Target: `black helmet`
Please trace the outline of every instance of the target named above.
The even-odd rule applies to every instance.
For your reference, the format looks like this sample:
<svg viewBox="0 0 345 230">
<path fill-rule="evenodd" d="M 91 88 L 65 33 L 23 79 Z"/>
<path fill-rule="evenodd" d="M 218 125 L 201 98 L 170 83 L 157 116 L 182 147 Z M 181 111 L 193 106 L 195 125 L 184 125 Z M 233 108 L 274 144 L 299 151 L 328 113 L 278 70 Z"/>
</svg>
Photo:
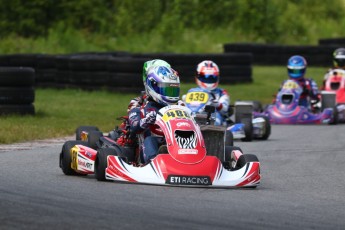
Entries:
<svg viewBox="0 0 345 230">
<path fill-rule="evenodd" d="M 345 48 L 340 48 L 336 49 L 333 53 L 333 64 L 334 68 L 345 68 Z"/>
</svg>

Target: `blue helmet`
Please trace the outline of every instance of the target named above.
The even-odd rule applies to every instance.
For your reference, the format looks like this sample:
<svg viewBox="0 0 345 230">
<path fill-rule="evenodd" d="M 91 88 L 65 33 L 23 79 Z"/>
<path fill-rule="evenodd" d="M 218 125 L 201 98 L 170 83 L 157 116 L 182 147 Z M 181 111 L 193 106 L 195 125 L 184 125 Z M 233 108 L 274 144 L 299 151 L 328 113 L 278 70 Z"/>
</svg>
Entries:
<svg viewBox="0 0 345 230">
<path fill-rule="evenodd" d="M 302 78 L 304 75 L 307 67 L 307 63 L 304 57 L 297 55 L 290 57 L 287 64 L 288 73 L 289 77 L 295 79 Z"/>
</svg>

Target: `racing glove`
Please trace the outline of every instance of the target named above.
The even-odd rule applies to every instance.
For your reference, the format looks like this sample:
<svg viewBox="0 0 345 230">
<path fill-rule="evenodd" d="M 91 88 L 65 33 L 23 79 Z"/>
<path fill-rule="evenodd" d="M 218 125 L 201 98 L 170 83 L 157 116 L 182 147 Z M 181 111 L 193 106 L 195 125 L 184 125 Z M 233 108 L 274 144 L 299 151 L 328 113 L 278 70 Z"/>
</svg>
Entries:
<svg viewBox="0 0 345 230">
<path fill-rule="evenodd" d="M 144 129 L 148 128 L 150 124 L 151 125 L 154 124 L 156 119 L 156 112 L 154 111 L 150 111 L 152 112 L 147 113 L 145 117 L 140 120 L 140 127 Z"/>
<path fill-rule="evenodd" d="M 211 104 L 213 107 L 214 105 L 216 109 L 219 110 L 223 107 L 220 105 L 222 105 L 219 101 L 214 99 L 215 100 L 212 100 Z"/>
</svg>

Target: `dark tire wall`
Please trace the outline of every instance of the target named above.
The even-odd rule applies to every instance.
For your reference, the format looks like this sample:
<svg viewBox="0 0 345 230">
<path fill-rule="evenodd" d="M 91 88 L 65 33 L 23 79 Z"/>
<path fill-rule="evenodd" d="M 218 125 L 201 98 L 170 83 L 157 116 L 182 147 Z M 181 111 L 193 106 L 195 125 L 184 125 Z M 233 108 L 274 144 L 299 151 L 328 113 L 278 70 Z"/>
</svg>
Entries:
<svg viewBox="0 0 345 230">
<path fill-rule="evenodd" d="M 0 66 L 12 66 L 14 73 L 6 73 L 2 81 L 6 81 L 13 82 L 12 87 L 18 87 L 19 81 L 22 86 L 30 86 L 34 85 L 40 87 L 69 88 L 78 88 L 92 90 L 101 88 L 119 92 L 133 92 L 138 93 L 143 89 L 142 76 L 142 68 L 144 62 L 152 59 L 163 59 L 170 63 L 175 70 L 179 72 L 182 83 L 194 83 L 194 78 L 197 64 L 204 60 L 213 60 L 220 66 L 221 72 L 221 84 L 252 81 L 252 54 L 248 53 L 201 54 L 180 54 L 166 53 L 132 54 L 125 52 L 109 52 L 101 53 L 92 52 L 88 53 L 80 53 L 63 55 L 23 54 L 4 55 L 0 56 Z M 17 67 L 28 68 L 32 68 L 32 76 L 30 80 L 26 78 L 26 82 L 22 80 Z M 7 80 L 14 78 L 10 74 L 15 75 L 16 80 Z M 27 75 L 26 70 L 24 75 Z M 32 81 L 35 77 L 35 82 Z M 8 72 L 11 70 L 4 70 Z"/>
<path fill-rule="evenodd" d="M 35 96 L 34 86 L 35 82 L 35 69 L 28 67 L 0 67 L 0 115 L 18 114 L 22 115 L 27 114 L 35 114 L 34 102 Z M 10 63 L 31 62 L 30 55 L 26 55 L 20 59 L 15 59 L 16 55 L 13 55 L 7 58 L 9 64 Z"/>
<path fill-rule="evenodd" d="M 24 87 L 28 86 L 30 87 L 34 85 L 35 77 L 35 72 L 33 68 L 17 67 L 0 67 L 0 87 L 8 86 L 15 87 Z"/>
<path fill-rule="evenodd" d="M 223 45 L 224 51 L 226 53 L 230 53 L 234 52 L 239 53 L 251 53 L 253 56 L 253 64 L 262 65 L 286 65 L 289 58 L 294 55 L 301 55 L 305 57 L 307 61 L 309 66 L 317 66 L 328 67 L 332 65 L 332 55 L 335 49 L 341 47 L 345 47 L 345 39 L 319 39 L 319 45 L 274 45 L 270 44 L 248 43 L 232 43 Z"/>
</svg>

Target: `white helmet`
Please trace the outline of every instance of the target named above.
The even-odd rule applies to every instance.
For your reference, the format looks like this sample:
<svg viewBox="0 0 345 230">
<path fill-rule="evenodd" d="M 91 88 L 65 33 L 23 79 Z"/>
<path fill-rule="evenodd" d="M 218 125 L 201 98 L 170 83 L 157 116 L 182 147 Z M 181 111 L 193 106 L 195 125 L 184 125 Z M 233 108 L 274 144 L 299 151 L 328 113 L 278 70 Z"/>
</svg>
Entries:
<svg viewBox="0 0 345 230">
<path fill-rule="evenodd" d="M 179 101 L 180 87 L 180 80 L 177 72 L 170 67 L 164 66 L 153 66 L 148 69 L 147 76 L 145 84 L 145 89 L 147 94 L 155 101 L 163 105 L 168 105 L 175 104 Z"/>
<path fill-rule="evenodd" d="M 205 60 L 198 64 L 197 69 L 196 82 L 199 87 L 208 90 L 212 90 L 216 88 L 217 88 L 219 81 L 219 69 L 217 64 L 212 61 L 208 60 Z"/>
</svg>

